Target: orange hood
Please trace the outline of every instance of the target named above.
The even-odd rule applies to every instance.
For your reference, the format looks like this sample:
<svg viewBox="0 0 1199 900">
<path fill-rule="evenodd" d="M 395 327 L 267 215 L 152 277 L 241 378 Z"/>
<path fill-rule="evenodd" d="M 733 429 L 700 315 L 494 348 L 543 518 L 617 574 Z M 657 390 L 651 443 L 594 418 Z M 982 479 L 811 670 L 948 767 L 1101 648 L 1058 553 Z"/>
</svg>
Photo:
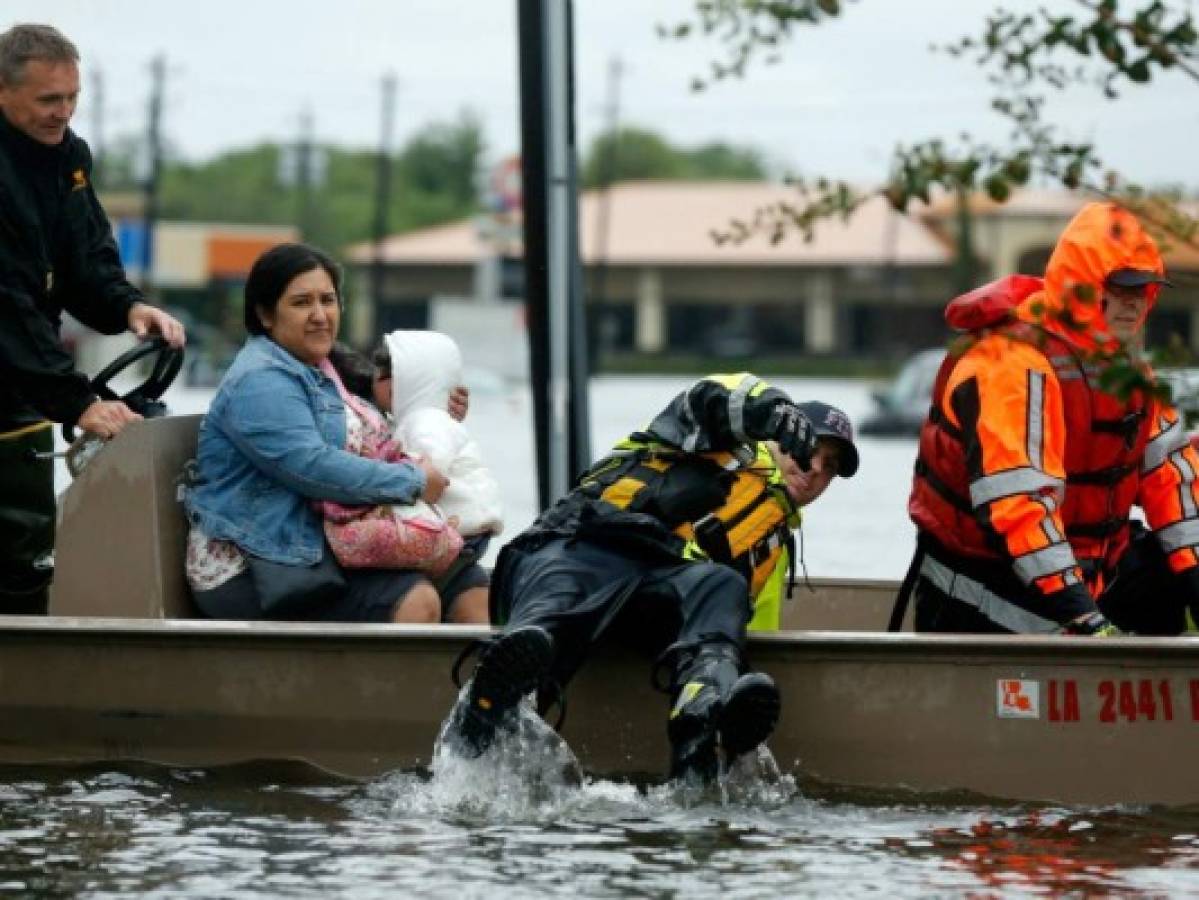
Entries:
<svg viewBox="0 0 1199 900">
<path fill-rule="evenodd" d="M 1085 350 L 1113 351 L 1117 347 L 1102 312 L 1103 283 L 1111 272 L 1126 267 L 1151 271 L 1164 276 L 1164 264 L 1155 242 L 1131 212 L 1111 202 L 1093 202 L 1083 207 L 1065 228 L 1047 264 L 1043 289 L 1024 300 L 1017 309 L 1017 317 L 1035 323 Z M 1149 309 L 1157 296 L 1151 290 Z"/>
</svg>

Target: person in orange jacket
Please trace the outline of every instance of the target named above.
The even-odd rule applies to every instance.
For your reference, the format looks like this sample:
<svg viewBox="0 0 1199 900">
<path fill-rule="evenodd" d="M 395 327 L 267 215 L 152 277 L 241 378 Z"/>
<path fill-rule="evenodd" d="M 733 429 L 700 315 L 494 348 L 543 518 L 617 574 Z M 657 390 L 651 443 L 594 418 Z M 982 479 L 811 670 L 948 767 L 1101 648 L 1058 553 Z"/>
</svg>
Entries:
<svg viewBox="0 0 1199 900">
<path fill-rule="evenodd" d="M 1066 227 L 1049 261 L 1044 280 L 1012 275 L 954 300 L 945 313 L 950 324 L 970 333 L 964 349 L 949 353 L 938 375 L 929 415 L 922 428 L 909 512 L 918 529 L 918 551 L 913 566 L 917 630 L 984 633 L 1167 634 L 1183 631 L 1187 608 L 1199 611 L 1199 461 L 1176 410 L 1151 390 L 1152 372 L 1140 353 L 1141 332 L 1161 286 L 1168 285 L 1159 249 L 1133 214 L 1114 203 L 1088 203 Z M 1111 387 L 1121 374 L 1142 376 L 1130 391 Z M 1129 518 L 1134 503 L 1142 508 L 1148 529 Z"/>
</svg>

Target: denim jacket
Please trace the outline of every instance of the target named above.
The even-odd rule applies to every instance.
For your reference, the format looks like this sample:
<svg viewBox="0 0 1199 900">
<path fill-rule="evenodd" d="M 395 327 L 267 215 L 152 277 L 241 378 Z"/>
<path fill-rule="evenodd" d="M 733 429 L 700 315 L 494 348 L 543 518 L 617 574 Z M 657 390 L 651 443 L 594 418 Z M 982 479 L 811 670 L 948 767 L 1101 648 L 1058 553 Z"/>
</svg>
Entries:
<svg viewBox="0 0 1199 900">
<path fill-rule="evenodd" d="M 346 504 L 410 503 L 424 491 L 424 473 L 415 466 L 364 459 L 346 451 L 346 411 L 335 386 L 319 369 L 305 364 L 265 336 L 256 336 L 248 340 L 225 375 L 200 428 L 197 457 L 197 480 L 187 492 L 185 503 L 190 520 L 212 538 L 228 540 L 254 555 L 283 564 L 307 565 L 319 562 L 325 549 L 322 523 L 310 500 L 331 500 Z"/>
</svg>

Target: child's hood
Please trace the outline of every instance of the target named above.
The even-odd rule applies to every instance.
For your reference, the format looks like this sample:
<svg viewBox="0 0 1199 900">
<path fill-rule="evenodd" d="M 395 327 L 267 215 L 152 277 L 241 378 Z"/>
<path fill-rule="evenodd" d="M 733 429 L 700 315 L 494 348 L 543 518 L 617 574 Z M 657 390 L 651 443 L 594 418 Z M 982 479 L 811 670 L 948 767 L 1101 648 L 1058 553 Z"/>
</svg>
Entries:
<svg viewBox="0 0 1199 900">
<path fill-rule="evenodd" d="M 414 410 L 428 408 L 446 410 L 451 390 L 462 382 L 462 360 L 460 350 L 451 337 L 439 332 L 411 330 L 397 330 L 386 335 L 384 340 L 390 356 L 392 373 L 392 413 L 397 422 Z"/>
</svg>

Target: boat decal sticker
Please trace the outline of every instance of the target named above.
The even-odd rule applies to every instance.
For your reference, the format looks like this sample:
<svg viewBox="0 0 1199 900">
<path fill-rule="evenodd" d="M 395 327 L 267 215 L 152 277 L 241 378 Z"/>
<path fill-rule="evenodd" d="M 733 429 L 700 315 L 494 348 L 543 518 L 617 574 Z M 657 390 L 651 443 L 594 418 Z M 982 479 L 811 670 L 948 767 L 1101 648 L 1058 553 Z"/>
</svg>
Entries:
<svg viewBox="0 0 1199 900">
<path fill-rule="evenodd" d="M 1040 718 L 1040 686 L 1038 681 L 1022 679 L 999 679 L 997 682 L 996 711 L 999 718 L 1013 718 L 1036 719 Z"/>
</svg>

